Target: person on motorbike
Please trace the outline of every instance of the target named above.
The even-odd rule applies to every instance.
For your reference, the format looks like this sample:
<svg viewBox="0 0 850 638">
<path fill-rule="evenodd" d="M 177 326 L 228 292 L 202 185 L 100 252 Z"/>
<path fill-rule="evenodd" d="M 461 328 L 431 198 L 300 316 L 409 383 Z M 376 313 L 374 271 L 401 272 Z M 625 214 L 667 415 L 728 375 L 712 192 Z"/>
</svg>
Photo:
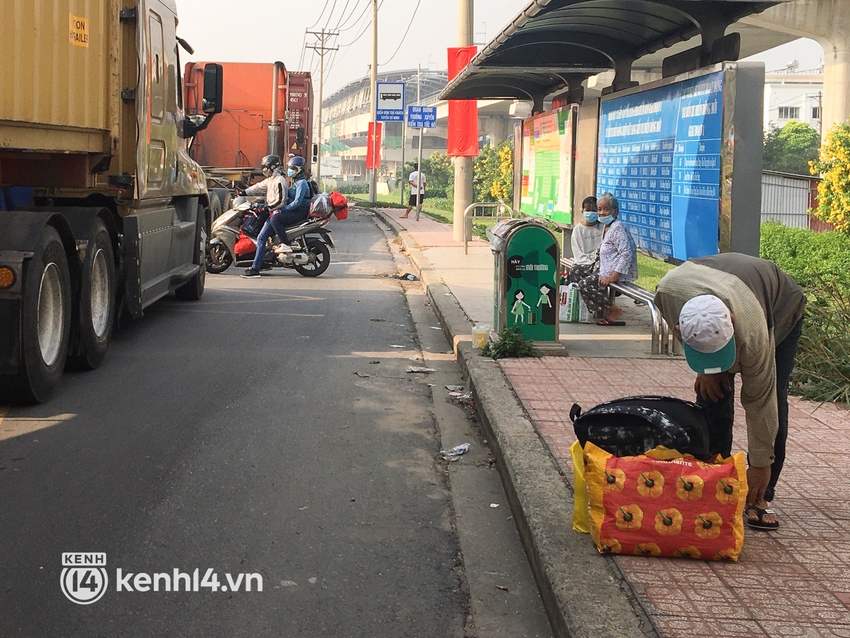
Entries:
<svg viewBox="0 0 850 638">
<path fill-rule="evenodd" d="M 268 238 L 275 234 L 276 230 L 271 222 L 287 202 L 288 194 L 287 183 L 283 173 L 280 157 L 274 154 L 264 156 L 261 162 L 262 171 L 266 179 L 243 190 L 237 190 L 237 194 L 248 196 L 264 196 L 271 215 L 263 226 L 257 238 L 257 248 L 254 263 L 242 276 L 246 278 L 252 278 L 259 277 L 259 269 L 262 264 Z"/>
</svg>

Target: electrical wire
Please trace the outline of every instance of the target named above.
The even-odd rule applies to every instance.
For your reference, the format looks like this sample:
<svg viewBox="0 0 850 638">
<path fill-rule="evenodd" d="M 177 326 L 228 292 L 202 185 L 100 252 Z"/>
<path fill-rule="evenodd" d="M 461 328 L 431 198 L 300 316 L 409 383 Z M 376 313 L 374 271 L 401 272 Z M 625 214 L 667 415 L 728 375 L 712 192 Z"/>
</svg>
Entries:
<svg viewBox="0 0 850 638">
<path fill-rule="evenodd" d="M 407 36 L 421 4 L 421 0 L 418 0 L 412 16 L 410 21 L 406 29 L 398 46 L 390 58 L 386 62 L 379 64 L 379 67 L 388 65 L 394 58 L 400 49 L 405 40 Z"/>
<path fill-rule="evenodd" d="M 371 25 L 371 19 L 365 24 L 363 29 L 357 37 L 351 42 L 344 45 L 340 45 L 340 48 L 350 46 L 357 42 L 365 33 Z M 378 11 L 383 4 L 383 0 L 378 4 Z"/>
<path fill-rule="evenodd" d="M 329 0 L 325 0 L 325 3 L 321 12 L 318 18 L 314 24 L 307 28 L 307 32 L 308 31 L 314 28 L 318 25 L 321 20 L 324 13 L 327 8 Z"/>
</svg>

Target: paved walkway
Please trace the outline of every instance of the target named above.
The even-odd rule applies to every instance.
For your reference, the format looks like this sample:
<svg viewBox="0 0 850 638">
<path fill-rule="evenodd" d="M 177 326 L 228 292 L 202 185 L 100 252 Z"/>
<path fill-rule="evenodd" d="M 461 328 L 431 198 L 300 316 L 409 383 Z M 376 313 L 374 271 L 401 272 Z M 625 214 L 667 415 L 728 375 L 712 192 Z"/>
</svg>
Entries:
<svg viewBox="0 0 850 638">
<path fill-rule="evenodd" d="M 828 404 L 823 406 L 794 398 L 790 402 L 788 457 L 774 504 L 782 525 L 777 532 L 747 531 L 740 561 L 732 563 L 622 556 L 611 558 L 599 556 L 598 561 L 607 563 L 613 579 L 620 579 L 644 634 L 670 636 L 850 636 L 850 436 L 850 411 Z M 575 439 L 567 413 L 575 401 L 587 409 L 603 401 L 636 394 L 661 394 L 693 399 L 693 375 L 682 359 L 649 355 L 649 310 L 619 300 L 626 308 L 627 330 L 560 324 L 571 356 L 502 360 L 497 363 L 567 483 L 571 485 L 572 469 L 568 448 Z M 476 239 L 465 256 L 461 243 L 451 241 L 451 227 L 428 218 L 398 220 L 401 211 L 383 208 L 379 213 L 397 229 L 416 261 L 430 266 L 439 275 L 472 323 L 493 323 L 493 258 L 487 243 Z M 567 563 L 554 572 L 566 581 L 551 585 L 559 604 L 569 606 L 570 578 L 580 588 L 585 574 Z M 736 408 L 735 449 L 745 449 L 747 440 L 741 405 Z M 573 634 L 594 635 L 573 624 Z M 563 611 L 565 626 L 570 625 L 569 610 Z M 563 535 L 582 536 L 565 527 Z M 468 335 L 456 334 L 455 343 Z M 580 542 L 592 545 L 588 536 Z"/>
</svg>

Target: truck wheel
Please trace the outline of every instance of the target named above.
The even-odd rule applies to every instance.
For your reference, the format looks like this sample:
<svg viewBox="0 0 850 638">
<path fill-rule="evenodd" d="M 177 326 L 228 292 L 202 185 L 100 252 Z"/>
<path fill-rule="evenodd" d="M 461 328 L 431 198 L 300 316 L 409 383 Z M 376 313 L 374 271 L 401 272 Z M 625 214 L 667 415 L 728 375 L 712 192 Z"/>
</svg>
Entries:
<svg viewBox="0 0 850 638">
<path fill-rule="evenodd" d="M 214 192 L 210 191 L 210 217 L 212 222 L 220 216 L 224 210 L 228 210 L 230 208 L 224 208 L 221 194 L 218 191 Z"/>
<path fill-rule="evenodd" d="M 45 402 L 51 395 L 59 381 L 64 369 L 70 336 L 72 299 L 69 267 L 64 247 L 57 231 L 52 226 L 45 226 L 34 254 L 26 268 L 21 313 L 21 360 L 19 370 L 8 390 L 11 399 L 31 403 Z"/>
<path fill-rule="evenodd" d="M 82 270 L 79 323 L 80 353 L 69 357 L 69 362 L 76 368 L 92 370 L 100 366 L 104 360 L 110 341 L 115 309 L 115 265 L 111 238 L 103 222 L 99 218 L 95 223 L 86 250 L 86 256 Z"/>
<path fill-rule="evenodd" d="M 315 277 L 320 275 L 326 271 L 330 264 L 330 251 L 328 247 L 323 241 L 314 240 L 308 240 L 306 246 L 307 252 L 311 253 L 314 257 L 315 261 L 311 263 L 303 265 L 296 265 L 295 270 L 303 276 L 310 277 Z"/>
<path fill-rule="evenodd" d="M 200 299 L 204 291 L 205 286 L 206 264 L 207 235 L 206 224 L 206 212 L 203 207 L 199 206 L 196 224 L 196 237 L 193 263 L 200 266 L 198 272 L 185 284 L 175 290 L 176 299 L 187 301 L 195 301 Z"/>
</svg>

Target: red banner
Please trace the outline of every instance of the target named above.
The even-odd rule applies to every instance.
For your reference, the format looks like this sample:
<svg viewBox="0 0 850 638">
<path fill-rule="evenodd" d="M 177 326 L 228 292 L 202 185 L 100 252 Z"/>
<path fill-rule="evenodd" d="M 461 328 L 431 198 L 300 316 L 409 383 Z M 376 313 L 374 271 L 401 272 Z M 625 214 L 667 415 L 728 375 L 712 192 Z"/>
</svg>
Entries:
<svg viewBox="0 0 850 638">
<path fill-rule="evenodd" d="M 479 153 L 478 140 L 478 116 L 476 100 L 449 100 L 448 124 L 447 155 L 458 156 L 477 157 Z M 465 69 L 477 52 L 477 46 L 466 46 L 468 47 L 448 48 L 448 77 L 450 81 Z"/>
<path fill-rule="evenodd" d="M 366 164 L 366 169 L 378 169 L 380 166 L 380 160 L 382 128 L 382 122 L 373 123 L 369 121 L 368 128 Z M 374 130 L 377 124 L 377 131 Z"/>
</svg>

